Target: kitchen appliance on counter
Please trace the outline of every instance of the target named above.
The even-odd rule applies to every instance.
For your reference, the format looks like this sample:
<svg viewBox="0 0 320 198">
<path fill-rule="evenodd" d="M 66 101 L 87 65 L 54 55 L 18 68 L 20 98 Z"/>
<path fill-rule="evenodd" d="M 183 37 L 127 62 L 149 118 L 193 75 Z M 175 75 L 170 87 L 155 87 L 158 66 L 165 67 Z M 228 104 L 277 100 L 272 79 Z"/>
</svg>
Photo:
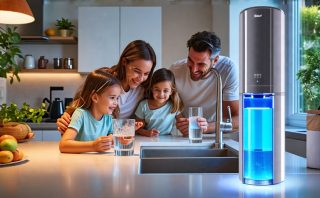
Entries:
<svg viewBox="0 0 320 198">
<path fill-rule="evenodd" d="M 46 58 L 44 56 L 40 56 L 39 60 L 38 61 L 38 68 L 41 69 L 46 69 L 48 61 L 48 59 L 44 59 Z"/>
<path fill-rule="evenodd" d="M 285 18 L 283 11 L 279 9 L 270 7 L 253 7 L 245 10 L 240 13 L 240 109 L 239 123 L 240 127 L 239 138 L 239 176 L 241 181 L 246 184 L 261 185 L 267 185 L 276 184 L 284 181 L 285 167 L 284 163 L 285 145 L 285 121 L 284 117 L 285 107 L 285 73 L 284 60 L 285 56 L 284 45 L 285 40 L 284 36 Z"/>
<path fill-rule="evenodd" d="M 55 98 L 54 102 L 53 100 L 52 102 L 52 92 L 55 91 L 63 91 L 64 89 L 64 87 L 60 87 L 52 86 L 50 88 L 50 96 L 48 100 L 48 98 L 44 98 L 42 102 L 46 102 L 49 104 L 47 110 L 47 114 L 43 117 L 45 118 L 44 121 L 47 122 L 56 122 L 57 119 L 63 114 L 64 110 L 62 99 L 61 101 L 60 98 Z"/>
<path fill-rule="evenodd" d="M 58 119 L 59 118 L 60 118 L 64 111 L 63 102 L 63 101 L 59 99 L 61 98 L 55 98 L 54 102 L 53 100 L 50 108 L 50 118 L 54 120 Z"/>
<path fill-rule="evenodd" d="M 65 109 L 72 103 L 73 99 L 74 98 L 66 98 L 64 99 Z"/>
<path fill-rule="evenodd" d="M 25 55 L 24 64 L 24 68 L 27 69 L 34 69 L 35 67 L 35 61 L 34 57 L 30 54 L 26 54 L 28 55 Z"/>
</svg>

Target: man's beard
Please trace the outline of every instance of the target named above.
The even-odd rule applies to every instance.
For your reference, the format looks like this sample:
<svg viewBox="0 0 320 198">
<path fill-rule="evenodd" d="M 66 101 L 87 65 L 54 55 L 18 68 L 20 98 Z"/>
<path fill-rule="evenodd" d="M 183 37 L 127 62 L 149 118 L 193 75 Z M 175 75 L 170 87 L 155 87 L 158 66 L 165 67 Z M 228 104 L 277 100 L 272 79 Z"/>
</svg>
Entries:
<svg viewBox="0 0 320 198">
<path fill-rule="evenodd" d="M 209 74 L 212 70 L 212 66 L 209 68 L 207 68 L 209 69 L 203 72 L 201 72 L 201 75 L 199 77 L 193 78 L 193 76 L 191 72 L 190 73 L 190 77 L 193 81 L 197 81 L 207 79 L 209 75 Z"/>
</svg>

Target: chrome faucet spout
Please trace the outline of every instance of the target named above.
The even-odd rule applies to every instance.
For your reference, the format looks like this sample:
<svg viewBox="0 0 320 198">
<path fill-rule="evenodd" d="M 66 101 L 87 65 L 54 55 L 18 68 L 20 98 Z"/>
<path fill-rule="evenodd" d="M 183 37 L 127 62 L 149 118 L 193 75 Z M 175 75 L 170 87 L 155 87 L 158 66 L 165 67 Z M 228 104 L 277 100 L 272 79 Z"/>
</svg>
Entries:
<svg viewBox="0 0 320 198">
<path fill-rule="evenodd" d="M 227 122 L 223 122 L 222 105 L 222 82 L 220 74 L 218 70 L 214 68 L 211 68 L 211 70 L 215 76 L 217 80 L 216 93 L 217 98 L 216 105 L 216 113 L 215 132 L 216 132 L 214 148 L 218 148 L 221 149 L 224 147 L 223 138 L 223 131 L 231 131 L 232 129 L 232 120 L 230 107 L 228 105 L 228 110 L 229 118 Z"/>
</svg>

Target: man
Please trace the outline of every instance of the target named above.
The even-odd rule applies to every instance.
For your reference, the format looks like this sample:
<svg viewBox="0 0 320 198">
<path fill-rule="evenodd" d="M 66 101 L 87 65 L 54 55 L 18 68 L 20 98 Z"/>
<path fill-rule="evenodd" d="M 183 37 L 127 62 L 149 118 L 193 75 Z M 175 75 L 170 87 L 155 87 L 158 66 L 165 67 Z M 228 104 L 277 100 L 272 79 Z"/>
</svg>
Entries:
<svg viewBox="0 0 320 198">
<path fill-rule="evenodd" d="M 174 73 L 178 92 L 185 106 L 183 113 L 184 118 L 177 118 L 176 126 L 184 136 L 188 136 L 188 111 L 189 107 L 201 106 L 203 109 L 203 117 L 208 121 L 208 129 L 203 133 L 211 133 L 215 131 L 215 115 L 216 117 L 215 107 L 217 99 L 216 94 L 216 90 L 217 82 L 215 76 L 211 71 L 210 68 L 216 68 L 220 73 L 222 81 L 222 107 L 224 121 L 228 116 L 227 106 L 231 107 L 233 129 L 238 129 L 239 99 L 239 92 L 238 94 L 239 83 L 238 70 L 234 63 L 227 57 L 220 55 L 221 48 L 220 39 L 212 32 L 203 31 L 195 34 L 188 40 L 187 45 L 189 49 L 188 58 L 179 61 L 170 67 L 170 70 Z"/>
</svg>

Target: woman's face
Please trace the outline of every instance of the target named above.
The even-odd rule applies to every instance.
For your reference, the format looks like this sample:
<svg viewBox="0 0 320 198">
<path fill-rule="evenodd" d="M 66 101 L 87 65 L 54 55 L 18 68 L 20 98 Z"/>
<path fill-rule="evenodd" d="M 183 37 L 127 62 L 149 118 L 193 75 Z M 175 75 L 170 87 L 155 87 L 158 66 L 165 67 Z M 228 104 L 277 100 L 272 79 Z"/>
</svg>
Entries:
<svg viewBox="0 0 320 198">
<path fill-rule="evenodd" d="M 126 78 L 123 86 L 125 90 L 129 89 L 129 88 L 133 89 L 137 87 L 148 78 L 149 75 L 152 68 L 153 62 L 150 60 L 139 59 L 131 62 L 126 65 Z"/>
</svg>

